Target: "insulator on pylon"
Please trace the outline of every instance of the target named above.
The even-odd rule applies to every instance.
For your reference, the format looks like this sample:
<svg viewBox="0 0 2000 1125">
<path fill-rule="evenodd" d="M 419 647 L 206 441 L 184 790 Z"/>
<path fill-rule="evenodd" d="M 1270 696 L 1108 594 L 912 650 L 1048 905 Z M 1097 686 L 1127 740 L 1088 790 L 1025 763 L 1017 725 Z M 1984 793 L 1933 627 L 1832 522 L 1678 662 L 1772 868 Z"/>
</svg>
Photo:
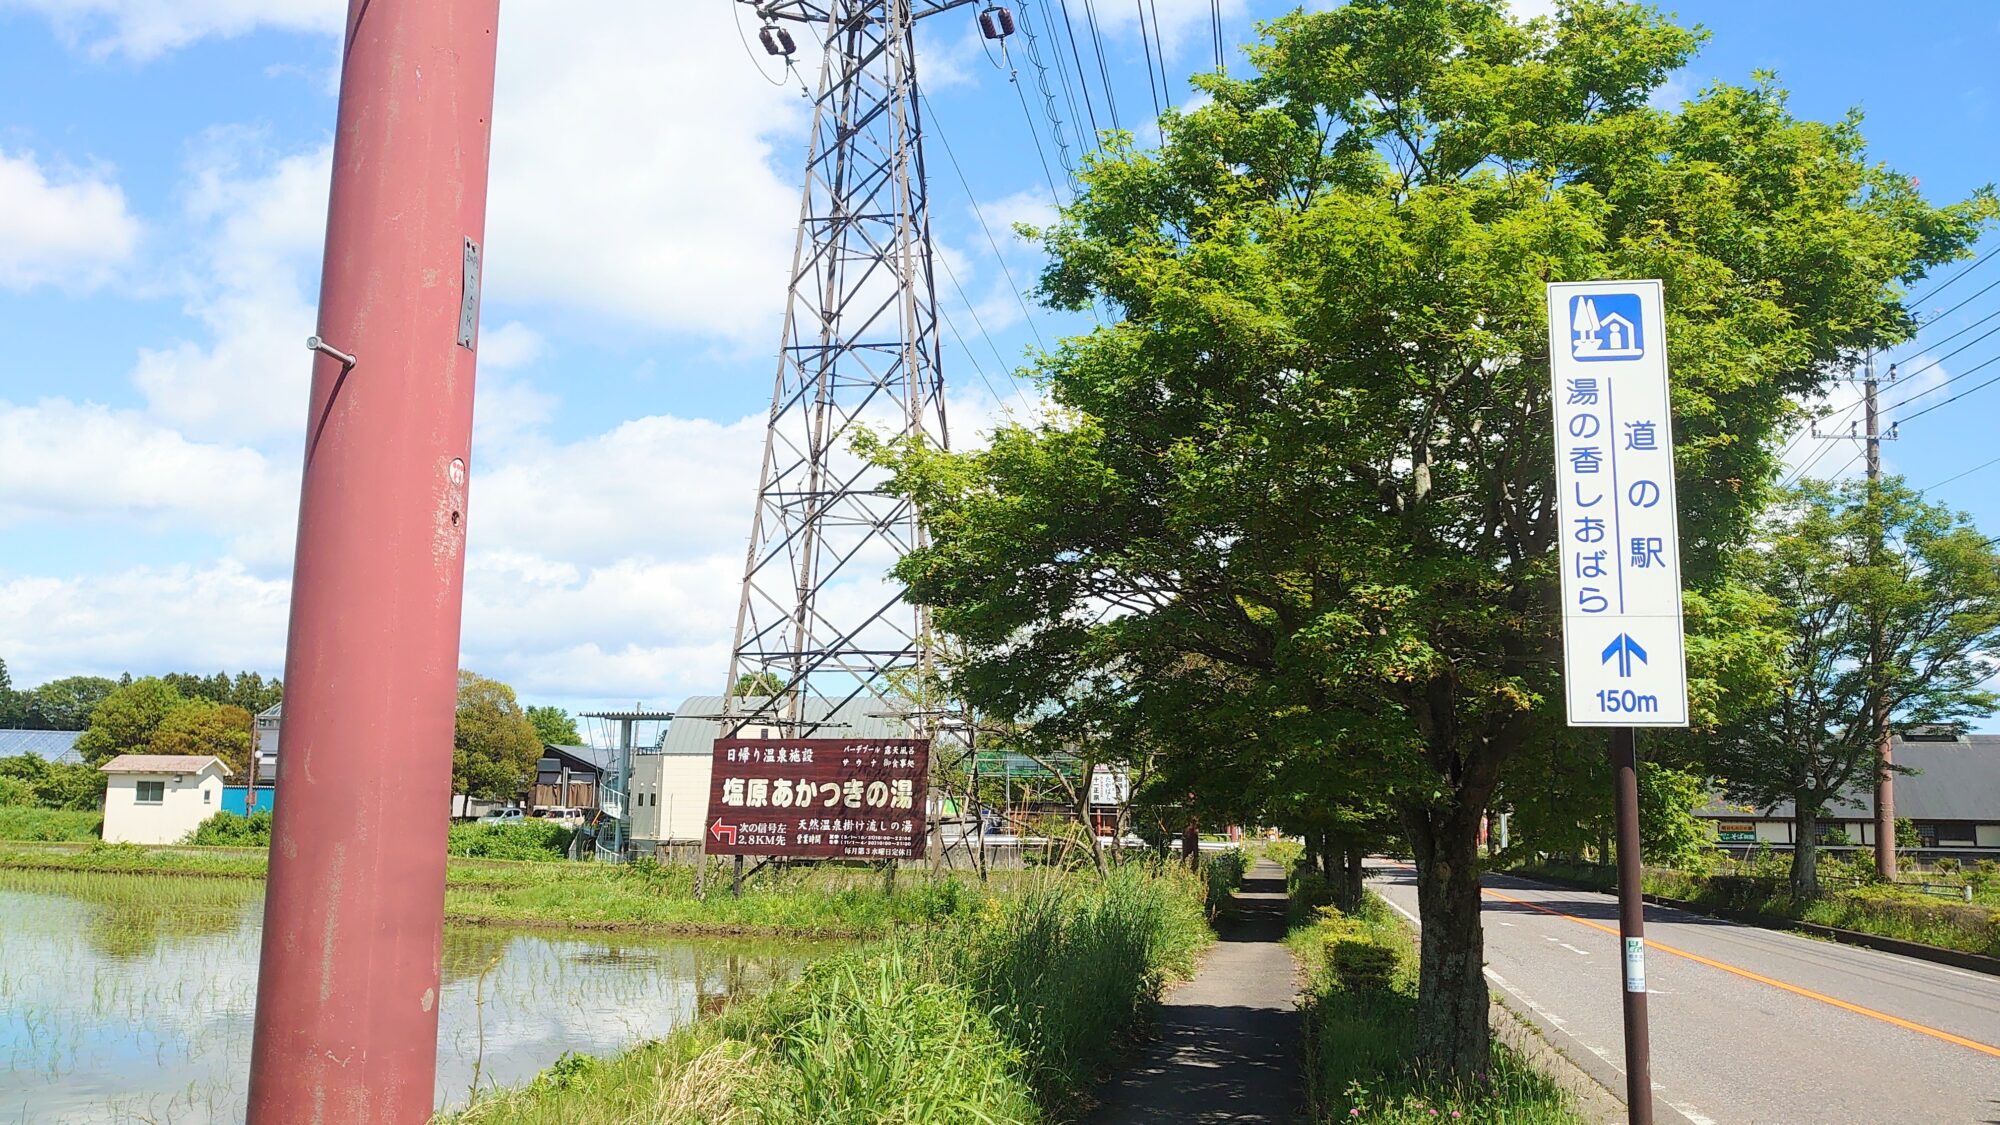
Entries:
<svg viewBox="0 0 2000 1125">
<path fill-rule="evenodd" d="M 1000 40 L 1012 35 L 1015 30 L 1015 21 L 1011 10 L 1004 6 L 992 5 L 980 12 L 979 21 L 983 36 L 989 40 Z"/>
<path fill-rule="evenodd" d="M 768 54 L 789 59 L 796 51 L 796 43 L 788 30 L 773 24 L 766 24 L 759 30 L 759 38 Z"/>
</svg>

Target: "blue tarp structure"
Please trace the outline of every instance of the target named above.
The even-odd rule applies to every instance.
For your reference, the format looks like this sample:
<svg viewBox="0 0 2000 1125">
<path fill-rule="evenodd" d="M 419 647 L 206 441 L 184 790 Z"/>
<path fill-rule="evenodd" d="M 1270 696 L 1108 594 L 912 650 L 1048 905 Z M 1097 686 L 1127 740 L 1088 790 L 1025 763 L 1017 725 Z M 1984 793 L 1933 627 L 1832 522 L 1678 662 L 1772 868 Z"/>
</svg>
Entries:
<svg viewBox="0 0 2000 1125">
<path fill-rule="evenodd" d="M 221 810 L 243 816 L 245 809 L 245 798 L 247 786 L 224 786 Z M 274 788 L 265 786 L 258 786 L 251 811 L 271 811 L 273 803 Z"/>
</svg>

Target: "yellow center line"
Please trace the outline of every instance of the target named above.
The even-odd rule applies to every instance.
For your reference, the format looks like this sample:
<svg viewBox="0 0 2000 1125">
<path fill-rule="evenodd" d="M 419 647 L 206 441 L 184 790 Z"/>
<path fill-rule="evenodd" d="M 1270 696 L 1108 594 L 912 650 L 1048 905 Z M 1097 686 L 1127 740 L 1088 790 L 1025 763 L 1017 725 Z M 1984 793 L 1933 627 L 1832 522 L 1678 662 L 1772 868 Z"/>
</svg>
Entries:
<svg viewBox="0 0 2000 1125">
<path fill-rule="evenodd" d="M 2000 1059 L 2000 1048 L 1959 1036 L 1839 999 L 1649 939 L 1646 946 L 1762 984 L 1994 1057 Z M 1617 928 L 1560 911 L 1494 890 L 1482 888 L 1483 893 L 1497 899 L 1581 924 L 1614 936 L 1621 936 Z"/>
</svg>

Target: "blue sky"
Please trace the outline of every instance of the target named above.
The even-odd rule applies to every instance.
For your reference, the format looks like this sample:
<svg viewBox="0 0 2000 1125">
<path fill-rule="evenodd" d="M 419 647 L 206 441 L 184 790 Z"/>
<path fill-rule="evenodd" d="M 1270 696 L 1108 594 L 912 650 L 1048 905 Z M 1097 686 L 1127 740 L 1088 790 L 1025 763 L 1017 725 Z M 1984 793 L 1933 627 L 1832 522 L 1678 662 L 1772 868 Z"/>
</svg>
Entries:
<svg viewBox="0 0 2000 1125">
<path fill-rule="evenodd" d="M 0 0 L 0 650 L 22 683 L 68 674 L 280 668 L 304 403 L 331 130 L 341 0 Z M 724 671 L 802 156 L 806 110 L 796 82 L 737 41 L 753 22 L 728 0 L 504 0 L 464 641 L 465 664 L 515 683 L 526 700 L 582 706 L 672 703 L 719 687 Z M 2000 12 L 1989 0 L 1930 0 L 1921 15 L 1875 3 L 1759 4 L 1699 2 L 1672 9 L 1714 36 L 1663 99 L 1770 68 L 1790 87 L 1798 113 L 1827 119 L 1861 106 L 1874 155 L 1951 200 L 1994 178 L 2000 92 L 1989 58 Z M 969 10 L 929 21 L 919 43 L 930 114 L 933 215 L 952 277 L 940 276 L 954 433 L 975 430 L 1028 397 L 1007 372 L 1028 347 L 1085 323 L 1019 306 L 1037 259 L 1008 229 L 1048 213 L 1050 188 L 1034 143 L 1060 164 L 1023 36 L 1012 47 L 1037 134 L 1033 138 L 1005 62 L 982 51 Z M 1885 458 L 1924 487 L 1992 458 L 1999 385 L 1912 421 Z M 1146 63 L 1129 5 L 1097 3 L 1123 123 L 1150 118 Z M 1186 100 L 1185 75 L 1212 63 L 1207 0 L 1157 0 L 1173 99 Z M 1981 336 L 1985 323 L 1936 350 L 1926 346 L 2000 308 L 2000 287 L 1938 322 L 1898 355 L 1907 371 Z M 2000 532 L 2000 464 L 1944 485 L 1936 494 Z M 1223 0 L 1228 43 L 1289 4 Z M 2000 353 L 1999 335 L 1940 361 L 1914 393 Z M 1997 260 L 1923 304 L 1942 309 L 2000 279 Z M 1905 408 L 1906 414 L 2000 372 L 1999 363 Z M 1027 8 L 1051 62 L 1047 0 Z M 1075 146 L 1069 102 L 1056 105 Z M 1814 471 L 1850 460 L 1843 446 Z"/>
</svg>

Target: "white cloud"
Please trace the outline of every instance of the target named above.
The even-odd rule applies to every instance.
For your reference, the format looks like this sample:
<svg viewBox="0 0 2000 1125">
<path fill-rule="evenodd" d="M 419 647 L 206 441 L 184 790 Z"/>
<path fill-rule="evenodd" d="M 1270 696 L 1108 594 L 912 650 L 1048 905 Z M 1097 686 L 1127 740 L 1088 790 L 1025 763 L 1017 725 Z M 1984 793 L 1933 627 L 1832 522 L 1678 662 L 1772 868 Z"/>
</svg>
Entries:
<svg viewBox="0 0 2000 1125">
<path fill-rule="evenodd" d="M 17 682 L 30 683 L 71 674 L 110 674 L 195 668 L 274 669 L 281 667 L 288 600 L 288 582 L 256 577 L 235 561 L 226 560 L 208 567 L 133 568 L 109 574 L 66 578 L 28 577 L 0 580 L 0 641 Z"/>
<path fill-rule="evenodd" d="M 346 5 L 340 0 L 0 0 L 0 7 L 43 13 L 66 40 L 100 58 L 119 53 L 141 61 L 208 36 L 236 37 L 261 27 L 335 35 L 341 30 Z"/>
<path fill-rule="evenodd" d="M 275 521 L 289 526 L 296 499 L 296 477 L 276 469 L 264 455 L 250 448 L 193 442 L 173 430 L 160 427 L 138 413 L 47 398 L 33 405 L 13 405 L 0 400 L 0 527 L 35 518 L 102 519 L 235 537 L 244 528 Z"/>
<path fill-rule="evenodd" d="M 31 151 L 12 156 L 0 150 L 0 288 L 24 289 L 45 283 L 72 290 L 90 289 L 109 280 L 114 269 L 129 260 L 140 237 L 140 224 L 128 211 L 122 189 L 103 174 L 45 169 Z"/>
<path fill-rule="evenodd" d="M 512 369 L 532 364 L 543 356 L 546 350 L 546 342 L 540 334 L 518 321 L 510 321 L 494 328 L 482 328 L 478 341 L 479 367 L 482 372 L 495 369 Z"/>
<path fill-rule="evenodd" d="M 661 328 L 763 344 L 771 332 L 790 259 L 798 202 L 794 168 L 803 158 L 804 105 L 795 86 L 771 86 L 737 45 L 736 3 L 659 3 L 655 0 L 605 0 L 584 20 L 566 3 L 511 3 L 502 21 L 490 192 L 488 294 L 504 301 L 548 301 Z"/>
<path fill-rule="evenodd" d="M 199 245 L 187 270 L 188 311 L 210 331 L 208 343 L 181 341 L 162 348 L 142 349 L 133 377 L 153 413 L 195 435 L 254 440 L 299 430 L 304 423 L 311 366 L 303 344 L 317 322 L 307 279 L 323 245 L 331 145 L 322 145 L 246 169 L 256 156 L 260 138 L 250 131 L 214 130 L 193 160 L 184 211 Z"/>
</svg>

